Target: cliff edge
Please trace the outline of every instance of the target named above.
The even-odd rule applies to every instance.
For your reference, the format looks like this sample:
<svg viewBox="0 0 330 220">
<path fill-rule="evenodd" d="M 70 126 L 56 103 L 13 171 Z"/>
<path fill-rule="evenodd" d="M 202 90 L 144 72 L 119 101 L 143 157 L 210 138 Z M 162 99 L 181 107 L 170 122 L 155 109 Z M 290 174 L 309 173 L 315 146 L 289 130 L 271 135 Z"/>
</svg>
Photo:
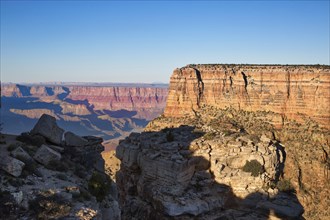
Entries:
<svg viewBox="0 0 330 220">
<path fill-rule="evenodd" d="M 276 119 L 273 123 L 280 126 L 284 117 L 301 121 L 302 115 L 308 116 L 323 126 L 330 127 L 330 66 L 311 65 L 313 66 L 301 65 L 211 65 L 190 65 L 174 70 L 170 80 L 169 93 L 165 113 L 165 117 L 180 117 L 187 114 L 190 115 L 204 105 L 212 106 L 220 108 L 232 107 L 238 110 L 241 109 L 248 111 L 268 111 L 279 113 L 280 117 Z"/>
<path fill-rule="evenodd" d="M 116 150 L 116 155 L 121 161 L 120 169 L 116 175 L 116 180 L 122 214 L 122 219 L 252 219 L 328 219 L 330 211 L 330 187 L 329 182 L 330 160 L 329 100 L 330 84 L 330 66 L 239 65 L 190 65 L 174 70 L 171 80 L 168 99 L 164 114 L 150 122 L 143 133 L 133 133 L 119 144 Z"/>
</svg>

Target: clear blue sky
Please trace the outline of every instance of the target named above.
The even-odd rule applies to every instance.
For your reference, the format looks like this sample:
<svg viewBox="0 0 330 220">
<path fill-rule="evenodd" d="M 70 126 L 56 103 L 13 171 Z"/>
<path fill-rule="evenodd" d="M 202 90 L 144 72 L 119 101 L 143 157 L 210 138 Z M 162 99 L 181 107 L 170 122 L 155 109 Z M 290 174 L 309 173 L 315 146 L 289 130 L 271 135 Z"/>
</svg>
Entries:
<svg viewBox="0 0 330 220">
<path fill-rule="evenodd" d="M 160 2 L 108 1 L 50 1 L 46 2 L 36 1 L 1 1 L 1 81 L 6 82 L 43 82 L 48 81 L 107 82 L 168 82 L 173 69 L 192 63 L 245 63 L 268 64 L 329 64 L 329 1 L 183 1 L 179 2 L 167 1 Z"/>
</svg>

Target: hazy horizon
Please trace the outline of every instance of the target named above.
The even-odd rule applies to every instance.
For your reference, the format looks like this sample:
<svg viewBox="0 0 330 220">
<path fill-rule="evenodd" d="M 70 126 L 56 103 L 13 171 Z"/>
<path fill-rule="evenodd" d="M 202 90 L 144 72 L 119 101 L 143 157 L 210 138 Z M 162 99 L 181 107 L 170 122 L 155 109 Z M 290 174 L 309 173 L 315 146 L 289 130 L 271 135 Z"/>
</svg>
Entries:
<svg viewBox="0 0 330 220">
<path fill-rule="evenodd" d="M 141 1 L 137 2 L 99 1 L 94 2 L 84 1 L 45 1 L 1 1 L 1 81 L 18 83 L 61 82 L 89 82 L 98 83 L 105 82 L 128 83 L 168 83 L 173 69 L 193 63 L 214 63 L 289 64 L 330 64 L 329 33 L 329 1 L 235 1 L 231 2 L 223 1 L 161 2 Z"/>
</svg>

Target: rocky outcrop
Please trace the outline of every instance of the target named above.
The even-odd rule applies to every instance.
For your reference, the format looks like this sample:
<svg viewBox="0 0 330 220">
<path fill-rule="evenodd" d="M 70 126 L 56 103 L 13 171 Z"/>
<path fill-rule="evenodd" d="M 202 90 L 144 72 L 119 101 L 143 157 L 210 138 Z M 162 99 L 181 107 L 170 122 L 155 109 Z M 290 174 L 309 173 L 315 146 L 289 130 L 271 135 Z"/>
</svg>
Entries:
<svg viewBox="0 0 330 220">
<path fill-rule="evenodd" d="M 189 65 L 185 67 L 174 70 L 170 82 L 169 94 L 165 111 L 165 116 L 170 117 L 180 117 L 186 114 L 191 115 L 203 105 L 214 106 L 222 109 L 228 107 L 250 111 L 271 111 L 279 114 L 283 117 L 302 121 L 302 114 L 316 121 L 320 125 L 329 127 L 330 123 L 330 66 L 309 66 L 257 65 L 209 65 Z M 281 125 L 281 121 L 275 120 L 273 124 Z"/>
<path fill-rule="evenodd" d="M 225 211 L 239 212 L 239 207 L 245 207 L 244 215 L 248 215 L 252 212 L 259 213 L 261 219 L 266 219 L 268 215 L 298 218 L 303 212 L 303 208 L 295 197 L 278 191 L 275 186 L 283 172 L 285 153 L 283 146 L 274 140 L 263 135 L 254 140 L 246 133 L 240 133 L 239 129 L 229 135 L 222 130 L 214 129 L 210 134 L 205 127 L 180 126 L 173 128 L 155 128 L 154 124 L 147 127 L 147 131 L 140 134 L 134 133 L 121 142 L 117 148 L 116 155 L 121 161 L 120 171 L 115 174 L 123 213 L 123 219 L 137 218 L 150 219 L 157 217 L 163 219 L 189 219 L 191 215 L 201 219 L 225 217 Z M 252 161 L 260 165 L 260 170 L 247 170 L 246 165 Z M 287 204 L 280 204 L 284 197 Z"/>
<path fill-rule="evenodd" d="M 233 65 L 190 65 L 173 71 L 168 98 L 164 114 L 150 122 L 144 132 L 132 134 L 120 143 L 115 154 L 121 161 L 121 166 L 116 178 L 123 219 L 192 219 L 283 219 L 325 219 L 329 218 L 330 198 L 329 172 L 330 132 L 329 128 L 330 120 L 330 66 Z"/>
<path fill-rule="evenodd" d="M 0 144 L 0 205 L 1 219 L 87 219 L 85 220 L 97 219 L 116 220 L 121 218 L 117 197 L 116 189 L 114 183 L 105 173 L 104 162 L 102 158 L 101 153 L 104 149 L 101 143 L 103 142 L 102 138 L 90 136 L 81 137 L 71 132 L 64 132 L 64 130 L 57 126 L 55 119 L 51 116 L 47 115 L 43 115 L 39 120 L 32 132 L 23 134 L 18 137 L 0 134 L 3 141 Z"/>
<path fill-rule="evenodd" d="M 62 140 L 62 135 L 63 137 L 64 130 L 58 127 L 56 123 L 56 119 L 54 117 L 45 114 L 41 116 L 41 117 L 30 133 L 33 135 L 36 134 L 42 135 L 44 137 L 49 141 L 55 144 L 60 145 Z"/>
</svg>

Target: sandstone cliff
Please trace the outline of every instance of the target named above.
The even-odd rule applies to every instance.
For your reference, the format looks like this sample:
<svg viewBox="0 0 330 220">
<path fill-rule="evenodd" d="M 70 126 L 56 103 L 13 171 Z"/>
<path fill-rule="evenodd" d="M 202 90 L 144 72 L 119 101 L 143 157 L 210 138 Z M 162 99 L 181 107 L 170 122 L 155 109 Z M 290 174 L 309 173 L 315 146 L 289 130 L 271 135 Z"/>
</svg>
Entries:
<svg viewBox="0 0 330 220">
<path fill-rule="evenodd" d="M 148 219 L 189 219 L 193 217 L 199 219 L 304 219 L 328 219 L 330 211 L 330 187 L 329 182 L 330 160 L 330 132 L 329 127 L 330 111 L 330 66 L 229 65 L 191 65 L 175 70 L 172 76 L 168 98 L 164 114 L 150 122 L 144 132 L 132 134 L 120 143 L 115 154 L 121 161 L 121 167 L 116 176 L 123 219 L 139 218 Z"/>
<path fill-rule="evenodd" d="M 169 95 L 165 112 L 165 116 L 172 117 L 179 117 L 187 114 L 191 114 L 205 104 L 221 108 L 230 107 L 251 111 L 271 111 L 279 114 L 283 117 L 287 117 L 291 119 L 301 120 L 301 114 L 310 117 L 321 125 L 330 127 L 330 66 L 293 66 L 271 65 L 188 65 L 188 66 L 174 70 L 170 80 Z M 276 122 L 280 126 L 278 118 Z"/>
</svg>

